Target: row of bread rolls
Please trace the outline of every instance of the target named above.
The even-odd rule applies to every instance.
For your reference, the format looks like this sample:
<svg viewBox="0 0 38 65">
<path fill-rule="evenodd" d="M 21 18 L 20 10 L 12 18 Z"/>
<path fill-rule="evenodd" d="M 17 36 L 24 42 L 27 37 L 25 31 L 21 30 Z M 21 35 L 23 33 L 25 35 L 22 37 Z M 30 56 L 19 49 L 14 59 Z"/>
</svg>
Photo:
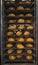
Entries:
<svg viewBox="0 0 38 65">
<path fill-rule="evenodd" d="M 23 2 L 17 2 L 20 4 L 32 4 L 32 2 L 30 1 L 27 1 Z M 6 2 L 6 4 L 15 4 L 15 2 L 13 1 L 8 2 L 10 1 Z"/>
<path fill-rule="evenodd" d="M 16 46 L 18 49 L 23 49 L 24 47 L 24 45 L 23 44 L 21 44 L 17 43 Z M 30 43 L 26 43 L 25 45 L 26 47 L 29 48 L 33 48 L 33 44 Z M 9 43 L 7 45 L 6 43 L 6 48 L 12 48 L 13 46 L 13 44 Z"/>
<path fill-rule="evenodd" d="M 23 16 L 28 17 L 32 17 L 34 15 L 32 13 L 28 13 L 24 15 L 25 14 L 14 15 L 16 14 L 10 13 L 7 15 L 10 17 L 21 16 L 22 17 Z"/>
<path fill-rule="evenodd" d="M 15 25 L 10 25 L 9 24 L 8 29 L 11 30 L 17 29 L 17 26 Z M 33 30 L 34 28 L 34 26 L 32 25 L 29 25 L 25 26 L 25 27 L 27 30 Z M 24 27 L 24 26 L 20 25 L 22 26 L 18 26 L 18 29 L 24 29 Z"/>
<path fill-rule="evenodd" d="M 22 55 L 12 56 L 10 54 L 9 59 L 10 60 L 14 60 L 23 58 L 22 57 Z M 32 60 L 33 58 L 34 57 L 30 55 L 26 55 L 28 56 L 25 56 L 25 60 Z"/>
<path fill-rule="evenodd" d="M 15 20 L 11 19 L 7 21 L 10 23 L 32 23 L 32 20 L 27 20 L 21 19 Z M 22 17 L 22 14 L 21 15 Z"/>
<path fill-rule="evenodd" d="M 16 52 L 18 54 L 26 53 L 27 54 L 32 54 L 33 52 L 33 51 L 29 49 L 24 52 L 23 52 L 22 48 L 20 51 L 19 48 Z M 8 51 L 7 49 L 7 54 L 11 54 L 15 52 L 15 50 L 11 49 L 9 49 Z"/>
<path fill-rule="evenodd" d="M 16 34 L 14 35 L 18 36 L 22 35 L 27 36 L 31 34 L 29 31 L 21 32 L 23 31 L 19 31 L 15 32 Z M 7 36 L 13 36 L 14 34 L 14 32 L 10 31 L 8 33 L 7 31 Z"/>
<path fill-rule="evenodd" d="M 8 42 L 16 42 L 14 41 L 21 42 L 34 42 L 34 39 L 30 37 L 25 39 L 26 38 L 19 37 L 21 38 L 11 38 L 13 37 L 7 39 Z"/>
<path fill-rule="evenodd" d="M 18 6 L 16 9 L 16 10 L 27 10 L 27 11 L 32 9 L 28 7 L 26 8 L 23 7 L 23 6 Z M 15 10 L 15 9 L 14 7 L 10 7 L 7 9 L 11 10 Z"/>
</svg>

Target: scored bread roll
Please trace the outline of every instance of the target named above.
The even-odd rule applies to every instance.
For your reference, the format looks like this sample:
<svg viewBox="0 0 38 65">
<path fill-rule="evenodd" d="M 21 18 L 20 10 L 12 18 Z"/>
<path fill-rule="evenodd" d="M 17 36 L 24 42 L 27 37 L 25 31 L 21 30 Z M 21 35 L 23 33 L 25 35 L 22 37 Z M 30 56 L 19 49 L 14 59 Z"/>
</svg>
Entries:
<svg viewBox="0 0 38 65">
<path fill-rule="evenodd" d="M 26 1 L 25 4 L 31 4 L 31 1 Z"/>
<path fill-rule="evenodd" d="M 27 50 L 26 53 L 28 54 L 32 54 L 32 50 Z"/>
<path fill-rule="evenodd" d="M 7 46 L 5 47 L 10 48 L 14 46 L 10 43 L 9 43 L 5 45 Z"/>
<path fill-rule="evenodd" d="M 26 21 L 23 19 L 18 19 L 17 22 L 20 23 L 24 23 Z"/>
<path fill-rule="evenodd" d="M 24 42 L 25 41 L 24 38 L 17 38 L 16 40 L 19 42 Z"/>
<path fill-rule="evenodd" d="M 16 47 L 19 49 L 24 49 L 24 45 L 22 44 L 18 44 L 20 43 L 16 44 Z"/>
<path fill-rule="evenodd" d="M 9 7 L 9 10 L 15 10 L 15 8 L 13 7 Z"/>
<path fill-rule="evenodd" d="M 13 32 L 7 32 L 7 36 L 9 36 L 13 35 Z"/>
<path fill-rule="evenodd" d="M 10 54 L 14 52 L 14 50 L 10 49 L 6 52 L 9 54 Z"/>
<path fill-rule="evenodd" d="M 15 60 L 16 58 L 16 56 L 9 56 L 9 60 Z"/>
<path fill-rule="evenodd" d="M 16 56 L 18 59 L 22 58 L 22 55 L 18 55 Z"/>
<path fill-rule="evenodd" d="M 26 56 L 26 60 L 32 60 L 33 58 L 33 57 L 29 55 L 30 56 Z"/>
<path fill-rule="evenodd" d="M 20 54 L 22 53 L 22 50 L 17 50 L 17 53 Z"/>
<path fill-rule="evenodd" d="M 31 20 L 26 20 L 26 23 L 31 23 L 33 21 Z"/>
<path fill-rule="evenodd" d="M 15 23 L 16 21 L 17 20 L 12 20 L 12 19 L 7 22 L 11 23 Z"/>
<path fill-rule="evenodd" d="M 8 29 L 12 30 L 15 29 L 16 29 L 16 25 L 9 25 Z"/>
<path fill-rule="evenodd" d="M 22 32 L 21 31 L 17 31 L 16 34 L 18 36 L 22 35 Z"/>
<path fill-rule="evenodd" d="M 33 48 L 33 44 L 29 43 L 25 45 L 27 46 L 25 47 L 32 48 Z"/>
<path fill-rule="evenodd" d="M 30 32 L 26 31 L 25 30 L 24 35 L 30 35 Z"/>
<path fill-rule="evenodd" d="M 16 40 L 13 38 L 8 38 L 8 42 L 14 42 Z"/>
<path fill-rule="evenodd" d="M 29 13 L 24 16 L 28 17 L 30 17 L 34 16 L 30 13 Z"/>
<path fill-rule="evenodd" d="M 25 10 L 32 10 L 29 8 L 25 8 Z"/>
<path fill-rule="evenodd" d="M 19 29 L 23 29 L 26 28 L 22 25 L 21 25 L 17 28 Z"/>
<path fill-rule="evenodd" d="M 27 42 L 33 42 L 35 41 L 31 38 L 27 38 L 26 41 Z"/>
<path fill-rule="evenodd" d="M 34 27 L 32 25 L 28 25 L 30 26 L 27 26 L 28 31 L 29 30 L 33 30 Z"/>
<path fill-rule="evenodd" d="M 11 13 L 7 16 L 14 16 L 16 15 Z"/>
<path fill-rule="evenodd" d="M 18 5 L 17 10 L 24 10 L 24 7 L 23 6 L 19 6 Z"/>
</svg>

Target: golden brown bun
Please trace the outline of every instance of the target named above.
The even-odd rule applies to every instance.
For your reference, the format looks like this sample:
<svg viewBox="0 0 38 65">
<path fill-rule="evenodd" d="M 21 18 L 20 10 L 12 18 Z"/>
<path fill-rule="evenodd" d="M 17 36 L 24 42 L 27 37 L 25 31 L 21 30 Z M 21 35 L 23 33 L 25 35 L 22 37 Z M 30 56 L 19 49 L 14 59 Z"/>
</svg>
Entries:
<svg viewBox="0 0 38 65">
<path fill-rule="evenodd" d="M 33 30 L 34 27 L 30 25 L 28 26 L 27 27 L 28 30 Z"/>
<path fill-rule="evenodd" d="M 26 53 L 28 54 L 32 54 L 32 50 L 27 50 Z"/>
<path fill-rule="evenodd" d="M 13 7 L 9 7 L 9 10 L 15 10 L 15 8 Z"/>
<path fill-rule="evenodd" d="M 24 45 L 22 44 L 18 44 L 20 43 L 16 44 L 16 47 L 19 49 L 24 49 Z"/>
<path fill-rule="evenodd" d="M 11 30 L 16 29 L 16 25 L 11 25 L 7 28 Z"/>
<path fill-rule="evenodd" d="M 26 42 L 32 42 L 35 41 L 31 38 L 28 38 L 27 37 Z"/>
<path fill-rule="evenodd" d="M 15 60 L 16 58 L 16 56 L 9 56 L 10 61 L 11 60 Z"/>
<path fill-rule="evenodd" d="M 21 25 L 17 28 L 20 29 L 24 29 L 24 27 L 25 26 Z"/>
<path fill-rule="evenodd" d="M 30 1 L 26 1 L 25 4 L 31 4 L 31 2 Z"/>
<path fill-rule="evenodd" d="M 6 52 L 9 54 L 10 54 L 14 52 L 14 50 L 10 49 Z"/>
<path fill-rule="evenodd" d="M 17 53 L 20 54 L 22 53 L 22 50 L 17 50 Z"/>
<path fill-rule="evenodd" d="M 24 7 L 20 6 L 19 7 L 18 5 L 17 10 L 24 10 Z"/>
<path fill-rule="evenodd" d="M 24 16 L 24 14 L 20 14 L 17 16 Z"/>
<path fill-rule="evenodd" d="M 25 45 L 27 46 L 26 47 L 32 48 L 33 46 L 33 44 L 29 43 Z"/>
<path fill-rule="evenodd" d="M 26 56 L 26 60 L 32 60 L 34 58 L 31 56 Z"/>
<path fill-rule="evenodd" d="M 9 36 L 13 35 L 13 32 L 7 32 L 7 36 Z"/>
<path fill-rule="evenodd" d="M 18 19 L 17 22 L 20 23 L 24 23 L 26 21 L 23 19 Z"/>
<path fill-rule="evenodd" d="M 30 32 L 26 31 L 27 32 L 24 32 L 25 37 L 26 35 L 30 35 Z"/>
<path fill-rule="evenodd" d="M 15 16 L 15 14 L 12 14 L 12 13 L 7 16 Z"/>
<path fill-rule="evenodd" d="M 24 38 L 17 38 L 17 41 L 20 42 L 24 42 L 25 41 Z"/>
<path fill-rule="evenodd" d="M 26 23 L 32 23 L 32 20 L 26 20 Z"/>
<path fill-rule="evenodd" d="M 22 58 L 22 55 L 17 55 L 18 60 L 19 59 Z"/>
<path fill-rule="evenodd" d="M 30 10 L 30 8 L 25 8 L 25 10 Z"/>
<path fill-rule="evenodd" d="M 17 21 L 15 20 L 10 20 L 7 22 L 14 23 Z"/>
<path fill-rule="evenodd" d="M 28 17 L 32 17 L 33 15 L 29 13 L 24 16 Z"/>
<path fill-rule="evenodd" d="M 9 43 L 5 46 L 8 48 L 10 48 L 14 46 L 10 43 Z"/>
<path fill-rule="evenodd" d="M 14 42 L 16 40 L 14 38 L 10 38 L 9 37 L 8 42 Z"/>
<path fill-rule="evenodd" d="M 16 33 L 17 37 L 18 36 L 22 35 L 22 33 L 23 32 L 19 31 L 17 32 Z"/>
</svg>

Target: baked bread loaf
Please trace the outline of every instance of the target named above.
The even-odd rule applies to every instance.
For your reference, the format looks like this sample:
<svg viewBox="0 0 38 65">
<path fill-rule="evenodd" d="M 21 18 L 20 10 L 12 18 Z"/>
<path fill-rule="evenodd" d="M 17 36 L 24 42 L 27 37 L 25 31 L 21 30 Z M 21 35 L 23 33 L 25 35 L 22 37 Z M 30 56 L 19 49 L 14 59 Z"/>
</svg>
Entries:
<svg viewBox="0 0 38 65">
<path fill-rule="evenodd" d="M 25 41 L 24 38 L 17 38 L 16 40 L 19 42 L 24 42 Z"/>
<path fill-rule="evenodd" d="M 33 44 L 29 43 L 28 44 L 27 42 L 26 47 L 31 48 L 33 48 Z"/>
<path fill-rule="evenodd" d="M 24 36 L 29 35 L 30 35 L 30 32 L 26 31 L 24 32 Z"/>
<path fill-rule="evenodd" d="M 6 52 L 9 54 L 10 54 L 14 52 L 14 50 L 10 49 Z"/>
<path fill-rule="evenodd" d="M 16 44 L 16 47 L 19 49 L 24 49 L 24 45 L 22 44 L 18 44 L 20 43 Z"/>
<path fill-rule="evenodd" d="M 28 17 L 30 17 L 34 16 L 30 13 L 29 13 L 24 16 Z"/>
<path fill-rule="evenodd" d="M 12 14 L 12 13 L 7 16 L 15 16 L 15 14 Z"/>
<path fill-rule="evenodd" d="M 22 55 L 18 55 L 16 56 L 18 59 L 22 58 Z"/>
<path fill-rule="evenodd" d="M 17 54 L 21 54 L 22 52 L 22 50 L 17 50 Z"/>
<path fill-rule="evenodd" d="M 26 1 L 25 4 L 31 4 L 31 1 Z"/>
<path fill-rule="evenodd" d="M 25 26 L 21 25 L 17 28 L 21 30 L 22 29 L 24 29 L 24 27 Z"/>
<path fill-rule="evenodd" d="M 7 46 L 5 47 L 10 48 L 14 46 L 10 43 L 9 43 L 5 45 Z"/>
<path fill-rule="evenodd" d="M 7 36 L 9 36 L 13 35 L 13 32 L 7 32 Z"/>
<path fill-rule="evenodd" d="M 11 23 L 15 23 L 16 21 L 17 20 L 12 20 L 12 19 L 7 22 Z"/>
<path fill-rule="evenodd" d="M 32 50 L 27 50 L 26 53 L 28 54 L 32 54 Z"/>
<path fill-rule="evenodd" d="M 27 42 L 33 42 L 35 41 L 31 38 L 27 38 L 26 41 Z"/>
<path fill-rule="evenodd" d="M 33 30 L 34 27 L 32 25 L 28 25 L 27 28 L 29 30 Z"/>
<path fill-rule="evenodd" d="M 13 7 L 9 7 L 9 10 L 15 10 L 15 8 Z"/>
<path fill-rule="evenodd" d="M 24 10 L 24 7 L 23 6 L 19 6 L 18 5 L 17 10 Z"/>
<path fill-rule="evenodd" d="M 32 10 L 29 8 L 25 8 L 25 10 Z"/>
<path fill-rule="evenodd" d="M 18 19 L 17 22 L 20 23 L 24 23 L 26 21 L 23 19 Z"/>
<path fill-rule="evenodd" d="M 17 31 L 16 34 L 18 36 L 22 35 L 22 32 L 21 31 Z"/>
<path fill-rule="evenodd" d="M 16 40 L 13 38 L 8 38 L 8 42 L 14 42 Z"/>
<path fill-rule="evenodd" d="M 26 56 L 26 60 L 32 60 L 34 58 L 31 56 Z"/>
<path fill-rule="evenodd" d="M 16 58 L 16 56 L 9 56 L 9 60 L 15 60 Z"/>
</svg>

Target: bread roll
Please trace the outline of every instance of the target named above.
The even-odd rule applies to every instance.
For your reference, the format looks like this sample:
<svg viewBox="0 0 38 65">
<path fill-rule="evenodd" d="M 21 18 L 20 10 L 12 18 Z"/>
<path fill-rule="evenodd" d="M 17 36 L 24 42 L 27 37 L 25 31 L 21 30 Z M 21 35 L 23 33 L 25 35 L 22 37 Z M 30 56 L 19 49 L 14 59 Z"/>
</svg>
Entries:
<svg viewBox="0 0 38 65">
<path fill-rule="evenodd" d="M 10 4 L 10 2 L 5 3 L 8 4 Z"/>
<path fill-rule="evenodd" d="M 26 23 L 32 23 L 32 20 L 26 20 Z"/>
<path fill-rule="evenodd" d="M 27 42 L 33 42 L 35 41 L 31 38 L 27 38 L 26 41 Z"/>
<path fill-rule="evenodd" d="M 10 54 L 14 52 L 14 50 L 10 49 L 6 52 L 9 54 Z"/>
<path fill-rule="evenodd" d="M 13 7 L 9 7 L 9 10 L 15 10 L 15 8 Z"/>
<path fill-rule="evenodd" d="M 24 29 L 24 27 L 25 26 L 21 25 L 17 28 L 20 29 Z"/>
<path fill-rule="evenodd" d="M 20 14 L 17 16 L 22 16 L 20 17 L 24 16 L 24 14 Z"/>
<path fill-rule="evenodd" d="M 12 14 L 12 13 L 7 16 L 15 16 L 15 14 Z"/>
<path fill-rule="evenodd" d="M 10 38 L 9 37 L 8 42 L 14 42 L 16 40 L 14 38 Z"/>
<path fill-rule="evenodd" d="M 31 2 L 30 1 L 26 1 L 25 4 L 31 4 Z"/>
<path fill-rule="evenodd" d="M 26 56 L 26 60 L 32 60 L 34 58 L 31 56 Z"/>
<path fill-rule="evenodd" d="M 24 38 L 17 38 L 17 41 L 20 42 L 24 42 L 25 41 Z"/>
<path fill-rule="evenodd" d="M 27 27 L 28 30 L 33 30 L 34 27 L 30 25 L 28 26 Z"/>
<path fill-rule="evenodd" d="M 9 43 L 5 45 L 7 46 L 5 47 L 10 48 L 14 46 L 10 43 Z"/>
<path fill-rule="evenodd" d="M 28 54 L 32 54 L 32 50 L 27 50 L 26 53 Z"/>
<path fill-rule="evenodd" d="M 30 32 L 26 31 L 25 33 L 24 31 L 24 36 L 29 35 L 30 35 Z"/>
<path fill-rule="evenodd" d="M 34 16 L 30 13 L 29 13 L 24 16 L 28 17 L 30 17 Z"/>
<path fill-rule="evenodd" d="M 9 60 L 15 60 L 16 58 L 16 56 L 9 56 Z"/>
<path fill-rule="evenodd" d="M 16 29 L 16 25 L 9 25 L 8 29 L 11 30 Z"/>
<path fill-rule="evenodd" d="M 25 10 L 30 10 L 30 8 L 25 8 Z"/>
<path fill-rule="evenodd" d="M 22 33 L 23 32 L 19 31 L 17 32 L 16 33 L 17 37 L 18 36 L 22 35 Z"/>
<path fill-rule="evenodd" d="M 17 10 L 24 10 L 24 7 L 23 6 L 19 6 L 18 5 Z"/>
<path fill-rule="evenodd" d="M 19 49 L 24 49 L 24 45 L 22 44 L 18 44 L 20 43 L 16 44 L 16 47 Z"/>
<path fill-rule="evenodd" d="M 19 59 L 22 58 L 22 55 L 17 55 L 18 60 Z"/>
<path fill-rule="evenodd" d="M 7 32 L 7 36 L 9 36 L 13 35 L 13 32 Z"/>
<path fill-rule="evenodd" d="M 25 45 L 27 46 L 25 47 L 32 48 L 33 48 L 33 44 L 29 43 Z"/>
<path fill-rule="evenodd" d="M 15 23 L 17 21 L 15 20 L 10 20 L 7 22 L 11 23 Z"/>
<path fill-rule="evenodd" d="M 20 54 L 22 53 L 22 50 L 17 50 L 17 53 Z"/>
<path fill-rule="evenodd" d="M 17 22 L 20 23 L 24 23 L 26 21 L 23 19 L 18 19 Z"/>
</svg>

